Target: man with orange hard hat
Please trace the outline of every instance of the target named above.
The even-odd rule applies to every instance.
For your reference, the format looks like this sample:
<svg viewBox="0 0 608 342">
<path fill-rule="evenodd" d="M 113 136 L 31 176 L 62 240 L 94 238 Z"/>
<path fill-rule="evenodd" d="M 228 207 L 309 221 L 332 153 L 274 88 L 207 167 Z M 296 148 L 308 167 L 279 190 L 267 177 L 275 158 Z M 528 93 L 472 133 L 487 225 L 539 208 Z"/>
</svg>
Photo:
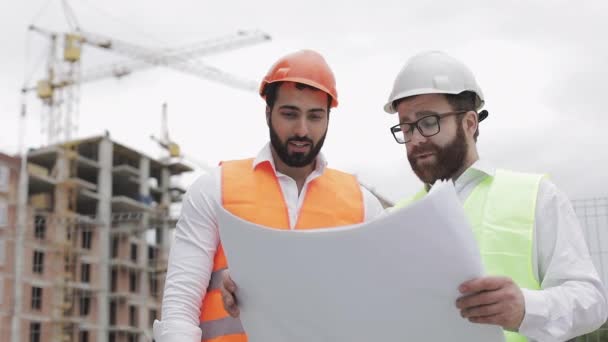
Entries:
<svg viewBox="0 0 608 342">
<path fill-rule="evenodd" d="M 277 229 L 309 229 L 356 224 L 375 217 L 382 212 L 382 206 L 372 194 L 360 185 L 354 176 L 329 168 L 321 150 L 327 133 L 330 110 L 339 104 L 333 72 L 320 54 L 310 50 L 303 50 L 284 56 L 273 65 L 261 83 L 260 94 L 266 101 L 266 121 L 269 128 L 270 142 L 264 146 L 255 158 L 223 162 L 219 167 L 202 176 L 190 187 L 183 200 L 181 216 L 177 224 L 174 244 L 171 249 L 162 306 L 162 321 L 154 322 L 154 337 L 157 342 L 239 342 L 248 340 L 239 319 L 232 317 L 225 311 L 220 290 L 227 264 L 220 241 L 217 223 L 217 212 L 223 208 L 248 221 Z"/>
</svg>

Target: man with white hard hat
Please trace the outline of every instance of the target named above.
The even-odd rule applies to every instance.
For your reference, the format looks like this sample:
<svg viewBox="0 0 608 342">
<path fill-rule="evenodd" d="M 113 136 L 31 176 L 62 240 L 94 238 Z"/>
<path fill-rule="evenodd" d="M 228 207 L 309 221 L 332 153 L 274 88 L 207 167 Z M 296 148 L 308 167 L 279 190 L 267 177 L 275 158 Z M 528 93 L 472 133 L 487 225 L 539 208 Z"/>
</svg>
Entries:
<svg viewBox="0 0 608 342">
<path fill-rule="evenodd" d="M 473 228 L 480 250 L 487 275 L 461 284 L 458 289 L 462 295 L 455 304 L 463 317 L 474 323 L 499 325 L 503 328 L 508 342 L 521 341 L 563 341 L 595 330 L 606 321 L 607 309 L 605 290 L 590 257 L 581 228 L 569 200 L 545 175 L 523 173 L 499 169 L 479 158 L 476 145 L 481 121 L 487 118 L 488 112 L 483 110 L 484 96 L 472 72 L 460 61 L 442 52 L 434 51 L 421 53 L 409 59 L 397 76 L 384 110 L 389 113 L 398 113 L 399 123 L 389 129 L 398 144 L 404 144 L 412 170 L 424 184 L 424 189 L 412 198 L 398 203 L 396 207 L 402 207 L 423 197 L 436 180 L 452 179 Z"/>
</svg>

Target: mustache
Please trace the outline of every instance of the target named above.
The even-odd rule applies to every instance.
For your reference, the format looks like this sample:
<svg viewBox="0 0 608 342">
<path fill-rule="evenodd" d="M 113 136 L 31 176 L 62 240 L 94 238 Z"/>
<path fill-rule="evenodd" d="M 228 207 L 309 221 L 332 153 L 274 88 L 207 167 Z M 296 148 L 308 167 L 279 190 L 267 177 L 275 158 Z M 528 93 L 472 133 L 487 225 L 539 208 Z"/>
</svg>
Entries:
<svg viewBox="0 0 608 342">
<path fill-rule="evenodd" d="M 439 148 L 435 145 L 431 143 L 430 143 L 423 145 L 419 145 L 412 149 L 411 152 L 412 155 L 416 155 L 429 152 L 435 152 L 439 151 Z"/>
<path fill-rule="evenodd" d="M 301 137 L 295 136 L 287 139 L 286 143 L 293 142 L 301 142 L 310 143 L 312 146 L 313 144 L 313 140 L 307 137 Z"/>
</svg>

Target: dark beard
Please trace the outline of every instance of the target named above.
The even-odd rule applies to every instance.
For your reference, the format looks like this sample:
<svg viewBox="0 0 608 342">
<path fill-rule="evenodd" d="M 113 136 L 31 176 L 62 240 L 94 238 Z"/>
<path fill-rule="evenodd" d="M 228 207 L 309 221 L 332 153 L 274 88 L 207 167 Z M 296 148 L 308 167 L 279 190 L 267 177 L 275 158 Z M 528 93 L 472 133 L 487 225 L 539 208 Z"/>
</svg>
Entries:
<svg viewBox="0 0 608 342">
<path fill-rule="evenodd" d="M 287 141 L 283 143 L 274 129 L 272 125 L 272 122 L 269 118 L 269 134 L 271 143 L 281 161 L 290 167 L 304 167 L 313 163 L 318 155 L 324 143 L 327 132 L 327 130 L 316 145 L 310 138 L 294 136 L 287 139 Z M 297 152 L 290 154 L 288 151 L 288 144 L 293 141 L 294 142 L 306 142 L 311 144 L 310 152 L 307 153 Z"/>
<path fill-rule="evenodd" d="M 456 174 L 464 165 L 468 148 L 468 144 L 466 140 L 462 123 L 459 123 L 456 135 L 453 140 L 449 144 L 442 148 L 428 141 L 425 145 L 420 145 L 411 151 L 408 157 L 412 169 L 419 179 L 425 183 L 431 185 L 437 180 L 443 180 L 452 179 Z M 430 152 L 435 153 L 435 164 L 422 166 L 417 164 L 417 160 L 409 156 L 417 155 L 426 152 Z"/>
</svg>

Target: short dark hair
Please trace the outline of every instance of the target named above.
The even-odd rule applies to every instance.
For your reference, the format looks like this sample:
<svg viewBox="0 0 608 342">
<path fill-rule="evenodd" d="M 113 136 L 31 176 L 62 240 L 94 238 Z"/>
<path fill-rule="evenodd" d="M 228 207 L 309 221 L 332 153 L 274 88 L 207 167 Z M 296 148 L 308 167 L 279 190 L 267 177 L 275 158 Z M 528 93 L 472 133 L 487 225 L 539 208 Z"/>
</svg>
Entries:
<svg viewBox="0 0 608 342">
<path fill-rule="evenodd" d="M 448 103 L 454 111 L 476 111 L 476 104 L 477 96 L 475 92 L 469 91 L 465 91 L 458 94 L 442 94 L 446 99 Z M 414 96 L 398 99 L 392 102 L 392 106 L 396 109 L 401 102 L 407 99 L 410 99 L 416 96 Z M 479 135 L 479 125 L 473 137 L 476 142 Z M 457 120 L 460 124 L 464 117 L 460 115 Z"/>
<path fill-rule="evenodd" d="M 263 92 L 263 96 L 265 97 L 267 106 L 272 110 L 276 101 L 277 96 L 279 87 L 286 82 L 274 82 L 266 85 Z M 296 89 L 302 90 L 305 89 L 310 89 L 314 90 L 323 91 L 312 86 L 302 83 L 294 82 Z M 329 116 L 332 100 L 331 95 L 327 94 L 327 112 Z"/>
<path fill-rule="evenodd" d="M 458 94 L 444 94 L 445 98 L 454 111 L 476 111 L 476 104 L 477 96 L 475 92 L 469 91 L 465 91 Z M 476 142 L 479 135 L 479 124 L 476 131 L 473 136 L 473 137 Z M 458 116 L 459 123 L 462 123 L 464 116 Z"/>
</svg>

